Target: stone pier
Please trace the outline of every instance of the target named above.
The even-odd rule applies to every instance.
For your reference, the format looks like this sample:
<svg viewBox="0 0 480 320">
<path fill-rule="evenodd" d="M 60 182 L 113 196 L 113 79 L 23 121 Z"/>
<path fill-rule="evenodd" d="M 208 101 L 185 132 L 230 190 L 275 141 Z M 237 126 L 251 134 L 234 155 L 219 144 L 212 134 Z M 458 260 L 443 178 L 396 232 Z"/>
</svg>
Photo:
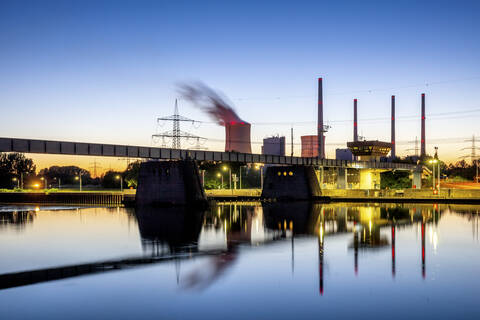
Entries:
<svg viewBox="0 0 480 320">
<path fill-rule="evenodd" d="M 198 168 L 194 160 L 179 160 L 177 161 L 150 161 L 141 163 L 139 174 L 137 191 L 136 196 L 136 202 L 137 206 L 148 205 L 206 205 L 207 199 L 202 186 Z"/>
<path fill-rule="evenodd" d="M 267 198 L 285 200 L 309 200 L 317 197 L 321 197 L 321 191 L 313 166 L 273 166 L 267 168 L 262 191 L 262 198 Z"/>
</svg>

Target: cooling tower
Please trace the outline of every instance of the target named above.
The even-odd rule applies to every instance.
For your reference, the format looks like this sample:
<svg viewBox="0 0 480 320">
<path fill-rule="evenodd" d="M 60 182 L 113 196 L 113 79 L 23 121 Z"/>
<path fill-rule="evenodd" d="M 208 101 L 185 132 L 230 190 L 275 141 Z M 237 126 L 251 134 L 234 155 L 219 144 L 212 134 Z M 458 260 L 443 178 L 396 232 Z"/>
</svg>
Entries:
<svg viewBox="0 0 480 320">
<path fill-rule="evenodd" d="M 304 157 L 317 157 L 318 155 L 318 136 L 314 135 L 310 135 L 306 136 L 301 136 L 301 156 Z"/>
<path fill-rule="evenodd" d="M 235 122 L 231 121 L 225 125 L 226 135 L 226 140 L 225 151 L 228 152 L 235 151 L 233 152 L 247 153 L 251 153 L 251 143 L 250 138 L 251 124 L 244 122 Z"/>
</svg>

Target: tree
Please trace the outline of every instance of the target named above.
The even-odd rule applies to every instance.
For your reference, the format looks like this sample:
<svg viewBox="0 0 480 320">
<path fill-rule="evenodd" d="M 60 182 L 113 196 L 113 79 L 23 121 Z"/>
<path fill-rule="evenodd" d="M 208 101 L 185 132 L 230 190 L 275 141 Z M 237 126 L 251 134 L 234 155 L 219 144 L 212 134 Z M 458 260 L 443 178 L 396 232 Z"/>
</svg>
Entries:
<svg viewBox="0 0 480 320">
<path fill-rule="evenodd" d="M 140 167 L 141 161 L 137 161 L 130 163 L 127 167 L 127 168 L 123 174 L 124 180 L 127 184 L 128 188 L 129 187 L 137 188 L 138 182 L 138 178 Z"/>
<path fill-rule="evenodd" d="M 412 184 L 412 182 L 410 178 L 409 177 L 409 172 L 401 171 L 393 171 L 395 172 L 387 171 L 389 172 L 385 172 L 381 173 L 381 188 L 383 189 L 387 188 L 392 189 L 404 189 L 411 188 Z"/>
<path fill-rule="evenodd" d="M 50 166 L 52 167 L 41 169 L 38 176 L 46 177 L 48 181 L 59 181 L 60 179 L 62 185 L 72 184 L 76 184 L 77 182 L 74 177 L 81 175 L 83 184 L 91 184 L 93 180 L 89 171 L 76 166 Z"/>
<path fill-rule="evenodd" d="M 105 188 L 113 189 L 120 188 L 120 179 L 123 179 L 122 173 L 117 171 L 109 170 L 104 175 L 102 179 L 102 186 Z"/>
<path fill-rule="evenodd" d="M 24 182 L 26 182 L 35 176 L 36 167 L 32 159 L 25 157 L 25 155 L 20 153 L 0 153 L 0 187 L 4 188 L 8 188 L 13 186 L 14 184 L 12 180 L 14 178 L 20 179 L 22 175 Z"/>
</svg>

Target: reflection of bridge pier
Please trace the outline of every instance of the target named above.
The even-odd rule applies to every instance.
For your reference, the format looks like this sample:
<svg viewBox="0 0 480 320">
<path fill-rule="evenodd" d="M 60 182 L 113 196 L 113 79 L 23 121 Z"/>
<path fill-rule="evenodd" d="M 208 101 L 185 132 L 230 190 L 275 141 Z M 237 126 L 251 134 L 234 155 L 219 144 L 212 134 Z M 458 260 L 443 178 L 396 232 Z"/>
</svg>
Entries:
<svg viewBox="0 0 480 320">
<path fill-rule="evenodd" d="M 323 296 L 324 288 L 324 241 L 325 223 L 325 219 L 323 207 L 321 212 L 320 219 L 320 224 L 318 234 L 318 243 L 319 247 L 318 251 L 319 257 L 319 294 Z"/>
</svg>

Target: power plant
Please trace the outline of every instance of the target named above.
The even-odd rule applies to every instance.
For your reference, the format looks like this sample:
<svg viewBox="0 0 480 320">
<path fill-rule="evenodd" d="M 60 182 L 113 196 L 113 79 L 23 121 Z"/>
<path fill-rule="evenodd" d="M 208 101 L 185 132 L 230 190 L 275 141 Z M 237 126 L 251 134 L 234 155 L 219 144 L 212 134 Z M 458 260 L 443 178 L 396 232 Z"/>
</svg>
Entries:
<svg viewBox="0 0 480 320">
<path fill-rule="evenodd" d="M 263 139 L 262 154 L 274 155 L 285 156 L 285 136 L 274 136 Z"/>
</svg>

